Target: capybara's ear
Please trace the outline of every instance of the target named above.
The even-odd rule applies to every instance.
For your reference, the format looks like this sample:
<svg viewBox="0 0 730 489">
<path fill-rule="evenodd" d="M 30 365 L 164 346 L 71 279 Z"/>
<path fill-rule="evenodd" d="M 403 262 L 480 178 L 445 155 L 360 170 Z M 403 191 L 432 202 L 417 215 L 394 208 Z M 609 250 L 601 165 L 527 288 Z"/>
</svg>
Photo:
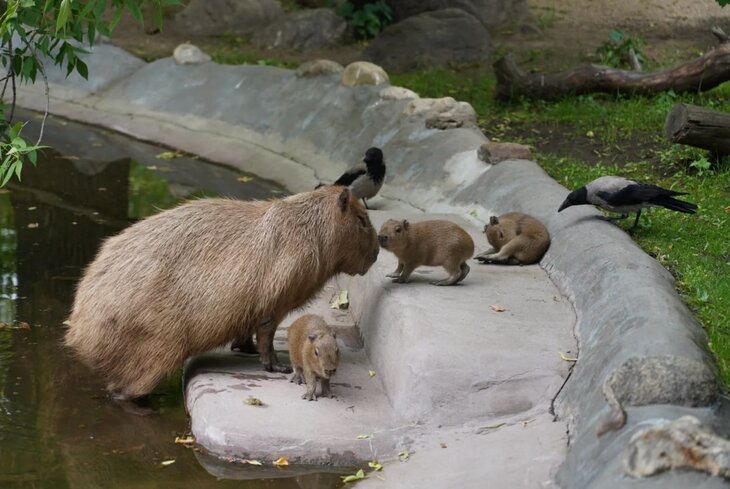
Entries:
<svg viewBox="0 0 730 489">
<path fill-rule="evenodd" d="M 403 220 L 402 224 L 405 231 L 406 230 L 409 228 L 410 224 L 407 220 Z"/>
<path fill-rule="evenodd" d="M 338 199 L 339 205 L 343 212 L 347 209 L 348 203 L 349 203 L 350 193 L 349 189 L 346 186 L 340 194 Z"/>
<path fill-rule="evenodd" d="M 483 232 L 486 233 L 489 225 L 487 224 L 485 224 L 483 228 Z"/>
<path fill-rule="evenodd" d="M 331 333 L 332 337 L 336 339 L 336 334 L 337 333 L 333 332 Z"/>
<path fill-rule="evenodd" d="M 317 334 L 310 334 L 309 336 L 308 334 L 308 339 L 312 342 L 314 342 L 315 341 L 317 336 L 315 335 Z"/>
<path fill-rule="evenodd" d="M 490 219 L 490 225 L 495 225 L 499 224 L 498 217 L 496 216 L 491 216 Z"/>
</svg>

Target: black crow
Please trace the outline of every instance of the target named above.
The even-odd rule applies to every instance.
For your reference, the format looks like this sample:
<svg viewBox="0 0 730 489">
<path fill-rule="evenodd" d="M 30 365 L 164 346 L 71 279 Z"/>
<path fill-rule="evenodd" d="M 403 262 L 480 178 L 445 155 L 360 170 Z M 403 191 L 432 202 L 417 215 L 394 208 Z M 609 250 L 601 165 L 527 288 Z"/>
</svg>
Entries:
<svg viewBox="0 0 730 489">
<path fill-rule="evenodd" d="M 361 198 L 366 208 L 368 208 L 367 203 L 365 199 L 370 198 L 376 195 L 382 186 L 384 179 L 386 168 L 384 163 L 382 150 L 376 147 L 371 147 L 366 152 L 363 163 L 359 163 L 348 170 L 334 182 L 334 185 L 344 186 L 348 186 L 353 194 L 358 198 Z"/>
<path fill-rule="evenodd" d="M 632 228 L 637 226 L 642 209 L 650 207 L 661 207 L 680 212 L 694 214 L 697 209 L 697 205 L 674 198 L 675 196 L 686 195 L 686 193 L 665 189 L 655 185 L 642 183 L 616 176 L 604 176 L 592 181 L 584 186 L 572 191 L 558 209 L 558 213 L 570 206 L 590 204 L 595 205 L 607 211 L 620 213 L 620 216 L 607 218 L 609 220 L 627 219 L 629 212 L 636 212 L 636 218 Z"/>
</svg>

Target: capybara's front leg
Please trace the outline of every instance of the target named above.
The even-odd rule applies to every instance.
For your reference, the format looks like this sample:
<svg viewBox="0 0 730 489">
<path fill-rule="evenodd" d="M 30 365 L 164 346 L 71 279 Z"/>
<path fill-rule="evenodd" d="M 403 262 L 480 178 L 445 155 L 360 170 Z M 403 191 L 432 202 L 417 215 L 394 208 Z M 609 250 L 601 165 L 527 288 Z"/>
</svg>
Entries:
<svg viewBox="0 0 730 489">
<path fill-rule="evenodd" d="M 307 390 L 301 398 L 310 401 L 317 401 L 316 391 L 317 379 L 316 375 L 310 370 L 305 370 L 304 373 L 305 381 L 307 385 Z"/>
<path fill-rule="evenodd" d="M 487 263 L 489 260 L 489 256 L 496 253 L 497 251 L 495 248 L 491 247 L 489 249 L 475 256 L 474 259 L 483 263 Z"/>
<path fill-rule="evenodd" d="M 335 398 L 334 394 L 332 394 L 330 386 L 330 379 L 320 378 L 321 390 L 321 397 L 328 397 Z"/>
<path fill-rule="evenodd" d="M 304 381 L 303 373 L 303 369 L 302 368 L 298 366 L 294 366 L 294 373 L 289 381 L 298 384 L 296 385 L 301 385 Z"/>
<path fill-rule="evenodd" d="M 293 369 L 289 365 L 280 363 L 273 348 L 273 341 L 275 332 L 280 320 L 276 318 L 272 320 L 259 324 L 257 328 L 257 337 L 260 361 L 261 361 L 266 371 L 271 372 L 291 373 Z"/>
<path fill-rule="evenodd" d="M 408 265 L 404 265 L 401 273 L 396 279 L 395 277 L 393 281 L 397 283 L 407 283 L 411 275 L 415 268 L 415 267 Z"/>
<path fill-rule="evenodd" d="M 403 263 L 399 261 L 398 265 L 395 271 L 391 273 L 386 275 L 386 277 L 391 278 L 396 278 L 400 277 L 404 267 Z"/>
</svg>

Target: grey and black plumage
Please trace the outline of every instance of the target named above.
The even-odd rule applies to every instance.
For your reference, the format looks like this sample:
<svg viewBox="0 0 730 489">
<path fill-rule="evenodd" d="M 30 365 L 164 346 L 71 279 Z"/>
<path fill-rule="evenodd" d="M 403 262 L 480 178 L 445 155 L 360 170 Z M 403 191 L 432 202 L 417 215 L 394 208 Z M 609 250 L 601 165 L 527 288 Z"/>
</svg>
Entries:
<svg viewBox="0 0 730 489">
<path fill-rule="evenodd" d="M 572 191 L 558 209 L 558 213 L 571 206 L 590 204 L 595 205 L 607 211 L 622 214 L 608 219 L 627 219 L 630 212 L 636 212 L 636 217 L 633 227 L 637 225 L 642 209 L 650 207 L 662 207 L 683 213 L 694 214 L 698 205 L 674 198 L 687 193 L 674 191 L 650 184 L 642 183 L 616 176 L 604 176 L 592 181 L 586 185 Z"/>
<path fill-rule="evenodd" d="M 382 150 L 376 147 L 372 147 L 367 150 L 362 163 L 359 163 L 349 169 L 333 183 L 334 185 L 347 186 L 350 190 L 357 198 L 361 198 L 368 209 L 366 199 L 374 197 L 382 187 L 386 170 Z"/>
</svg>

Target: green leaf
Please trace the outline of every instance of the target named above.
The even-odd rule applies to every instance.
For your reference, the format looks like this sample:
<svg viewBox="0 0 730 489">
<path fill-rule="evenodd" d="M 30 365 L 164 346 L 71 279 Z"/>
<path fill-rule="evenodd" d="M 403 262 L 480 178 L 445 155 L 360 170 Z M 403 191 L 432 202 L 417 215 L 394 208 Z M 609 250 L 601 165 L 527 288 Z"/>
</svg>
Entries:
<svg viewBox="0 0 730 489">
<path fill-rule="evenodd" d="M 347 483 L 356 481 L 365 478 L 365 475 L 363 469 L 359 469 L 356 474 L 341 477 L 344 483 Z"/>
<path fill-rule="evenodd" d="M 126 4 L 132 15 L 136 21 L 140 24 L 144 25 L 144 20 L 143 15 L 139 6 L 137 2 L 133 0 L 127 0 Z"/>
<path fill-rule="evenodd" d="M 27 153 L 27 155 L 29 160 L 35 167 L 37 163 L 37 156 L 38 156 L 36 148 Z"/>
<path fill-rule="evenodd" d="M 157 29 L 161 30 L 163 25 L 162 8 L 158 6 L 158 7 L 154 9 L 153 14 L 153 24 Z"/>
<path fill-rule="evenodd" d="M 122 7 L 118 7 L 111 22 L 109 23 L 108 30 L 110 34 L 114 29 L 121 19 L 122 15 L 124 11 Z"/>
<path fill-rule="evenodd" d="M 20 164 L 22 165 L 19 160 L 16 159 L 10 166 L 6 172 L 3 179 L 2 183 L 0 183 L 0 187 L 4 187 L 8 182 L 12 176 L 14 172 L 17 165 Z"/>
<path fill-rule="evenodd" d="M 69 18 L 71 10 L 71 0 L 62 0 L 60 5 L 56 23 L 56 33 L 64 29 Z"/>
<path fill-rule="evenodd" d="M 83 77 L 84 79 L 88 79 L 88 68 L 86 64 L 80 59 L 77 58 L 76 65 L 76 70 L 78 71 L 79 75 Z"/>
</svg>

